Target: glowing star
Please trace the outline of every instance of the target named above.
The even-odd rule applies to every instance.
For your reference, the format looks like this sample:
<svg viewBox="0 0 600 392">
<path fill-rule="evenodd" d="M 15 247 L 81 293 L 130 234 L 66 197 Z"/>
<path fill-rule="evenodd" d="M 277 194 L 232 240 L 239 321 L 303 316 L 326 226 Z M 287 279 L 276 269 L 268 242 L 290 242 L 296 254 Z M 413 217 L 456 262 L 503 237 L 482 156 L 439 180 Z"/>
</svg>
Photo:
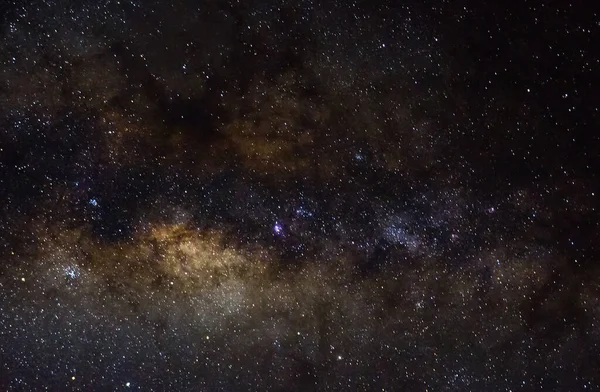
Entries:
<svg viewBox="0 0 600 392">
<path fill-rule="evenodd" d="M 125 383 L 126 388 L 127 387 L 130 387 L 132 385 L 130 384 L 132 383 L 129 382 Z"/>
<path fill-rule="evenodd" d="M 281 235 L 283 232 L 283 226 L 278 222 L 276 222 L 273 227 L 273 232 L 277 235 Z"/>
<path fill-rule="evenodd" d="M 94 207 L 97 207 L 98 205 L 98 203 L 96 199 L 93 198 L 89 200 L 89 204 Z"/>
</svg>

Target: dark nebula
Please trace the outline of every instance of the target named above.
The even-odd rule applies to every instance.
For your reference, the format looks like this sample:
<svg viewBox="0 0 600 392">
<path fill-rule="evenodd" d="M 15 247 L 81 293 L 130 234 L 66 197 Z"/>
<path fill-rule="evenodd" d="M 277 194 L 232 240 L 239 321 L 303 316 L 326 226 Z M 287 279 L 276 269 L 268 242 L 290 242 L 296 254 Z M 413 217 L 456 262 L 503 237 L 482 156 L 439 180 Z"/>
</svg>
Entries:
<svg viewBox="0 0 600 392">
<path fill-rule="evenodd" d="M 600 17 L 591 2 L 529 1 L 286 1 L 4 0 L 0 10 L 0 391 L 553 391 L 600 391 L 599 134 Z"/>
</svg>

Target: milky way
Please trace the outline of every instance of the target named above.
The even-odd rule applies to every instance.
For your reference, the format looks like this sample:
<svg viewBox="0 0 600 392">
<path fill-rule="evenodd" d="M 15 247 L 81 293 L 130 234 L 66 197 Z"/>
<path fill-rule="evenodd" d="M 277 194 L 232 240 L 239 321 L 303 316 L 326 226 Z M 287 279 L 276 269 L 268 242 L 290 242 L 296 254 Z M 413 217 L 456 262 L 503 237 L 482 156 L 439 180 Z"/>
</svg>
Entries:
<svg viewBox="0 0 600 392">
<path fill-rule="evenodd" d="M 0 389 L 10 391 L 126 390 L 155 391 L 341 390 L 435 391 L 600 390 L 600 292 L 598 208 L 599 96 L 592 83 L 600 66 L 597 47 L 600 16 L 586 7 L 547 1 L 503 5 L 483 1 L 429 2 L 195 1 L 12 1 L 0 4 Z"/>
</svg>

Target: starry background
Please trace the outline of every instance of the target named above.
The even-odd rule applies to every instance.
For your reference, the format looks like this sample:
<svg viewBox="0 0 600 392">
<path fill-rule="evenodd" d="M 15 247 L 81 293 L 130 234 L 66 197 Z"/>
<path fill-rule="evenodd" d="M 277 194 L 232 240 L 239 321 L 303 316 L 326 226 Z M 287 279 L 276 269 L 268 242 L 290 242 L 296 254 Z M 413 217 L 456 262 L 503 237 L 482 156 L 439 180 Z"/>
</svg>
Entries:
<svg viewBox="0 0 600 392">
<path fill-rule="evenodd" d="M 505 1 L 301 1 L 13 0 L 0 3 L 0 389 L 8 391 L 128 390 L 151 391 L 341 390 L 434 391 L 600 390 L 600 297 L 598 189 L 600 96 L 592 80 L 598 79 L 600 18 L 590 1 Z"/>
</svg>

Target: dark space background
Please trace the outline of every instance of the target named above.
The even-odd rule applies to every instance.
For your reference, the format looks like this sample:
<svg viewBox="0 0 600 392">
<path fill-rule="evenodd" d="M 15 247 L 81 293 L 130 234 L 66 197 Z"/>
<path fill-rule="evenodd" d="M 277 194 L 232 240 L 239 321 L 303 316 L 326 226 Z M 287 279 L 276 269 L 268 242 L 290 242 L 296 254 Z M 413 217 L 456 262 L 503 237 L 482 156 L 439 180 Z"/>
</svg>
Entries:
<svg viewBox="0 0 600 392">
<path fill-rule="evenodd" d="M 4 0 L 0 12 L 0 391 L 205 391 L 290 390 L 467 391 L 600 390 L 600 234 L 598 206 L 599 128 L 600 18 L 593 2 L 575 1 L 280 1 Z"/>
</svg>

